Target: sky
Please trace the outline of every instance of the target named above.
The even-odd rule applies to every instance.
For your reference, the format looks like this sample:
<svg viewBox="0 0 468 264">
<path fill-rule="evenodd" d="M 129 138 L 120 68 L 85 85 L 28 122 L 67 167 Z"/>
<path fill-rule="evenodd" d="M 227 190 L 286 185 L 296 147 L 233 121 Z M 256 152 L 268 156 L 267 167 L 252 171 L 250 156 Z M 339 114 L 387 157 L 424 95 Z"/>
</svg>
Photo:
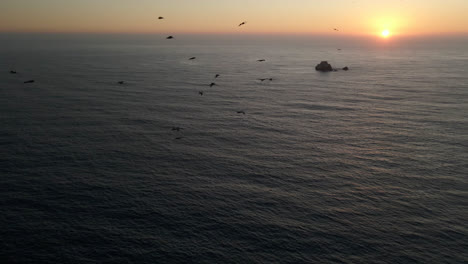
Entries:
<svg viewBox="0 0 468 264">
<path fill-rule="evenodd" d="M 113 33 L 152 33 L 175 34 L 179 33 L 268 34 L 337 34 L 332 28 L 337 28 L 340 34 L 353 35 L 378 35 L 384 30 L 390 31 L 392 35 L 417 35 L 468 34 L 468 0 L 295 0 L 81 0 L 77 1 L 63 0 L 0 0 L 0 32 L 54 32 Z M 241 21 L 247 21 L 246 26 L 238 27 Z M 158 20 L 157 16 L 164 16 L 165 20 Z"/>
</svg>

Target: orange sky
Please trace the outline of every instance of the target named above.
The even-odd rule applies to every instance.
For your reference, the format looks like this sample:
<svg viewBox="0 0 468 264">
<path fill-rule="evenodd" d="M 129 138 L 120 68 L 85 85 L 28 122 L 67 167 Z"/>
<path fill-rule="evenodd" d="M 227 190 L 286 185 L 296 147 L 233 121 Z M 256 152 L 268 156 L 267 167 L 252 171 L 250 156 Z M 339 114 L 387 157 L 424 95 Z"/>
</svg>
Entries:
<svg viewBox="0 0 468 264">
<path fill-rule="evenodd" d="M 468 0 L 335 0 L 321 1 L 311 0 L 157 0 L 84 0 L 76 1 L 52 0 L 2 0 L 0 4 L 0 31 L 5 32 L 98 32 L 121 33 L 266 33 L 314 34 L 334 33 L 332 29 L 336 27 L 341 34 L 356 35 L 377 35 L 386 28 L 394 35 L 420 35 L 468 33 Z M 236 26 L 243 20 L 248 21 L 247 25 L 240 28 Z M 157 20 L 157 16 L 165 16 L 165 20 Z"/>
</svg>

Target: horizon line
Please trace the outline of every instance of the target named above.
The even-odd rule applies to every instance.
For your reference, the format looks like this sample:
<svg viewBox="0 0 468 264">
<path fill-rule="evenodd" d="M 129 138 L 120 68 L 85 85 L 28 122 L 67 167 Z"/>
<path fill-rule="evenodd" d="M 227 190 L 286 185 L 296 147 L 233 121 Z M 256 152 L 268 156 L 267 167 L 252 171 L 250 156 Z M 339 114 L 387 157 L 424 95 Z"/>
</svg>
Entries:
<svg viewBox="0 0 468 264">
<path fill-rule="evenodd" d="M 378 37 L 378 34 L 372 33 L 348 33 L 342 32 L 338 33 L 330 32 L 210 32 L 138 32 L 126 32 L 104 31 L 9 31 L 0 30 L 0 34 L 57 34 L 70 35 L 74 34 L 78 35 L 82 34 L 97 35 L 169 35 L 225 35 L 223 36 L 232 35 L 238 35 L 249 36 L 253 35 L 272 36 L 317 36 L 340 37 Z M 409 34 L 399 34 L 397 33 L 392 35 L 393 38 L 406 37 L 435 37 L 464 36 L 468 37 L 468 32 L 435 32 L 433 33 Z"/>
</svg>

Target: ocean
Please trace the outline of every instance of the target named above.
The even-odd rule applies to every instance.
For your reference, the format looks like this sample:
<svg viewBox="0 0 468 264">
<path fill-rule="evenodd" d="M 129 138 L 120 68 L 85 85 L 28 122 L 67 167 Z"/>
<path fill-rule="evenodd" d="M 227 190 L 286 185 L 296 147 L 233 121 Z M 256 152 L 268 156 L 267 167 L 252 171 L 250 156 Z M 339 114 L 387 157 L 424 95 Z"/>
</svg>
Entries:
<svg viewBox="0 0 468 264">
<path fill-rule="evenodd" d="M 160 35 L 0 34 L 0 205 L 0 262 L 5 263 L 468 263 L 468 37 L 444 37 L 378 40 L 319 36 L 243 36 L 175 35 L 171 41 Z M 315 65 L 326 59 L 335 69 L 348 66 L 350 70 L 325 73 L 315 72 Z"/>
</svg>

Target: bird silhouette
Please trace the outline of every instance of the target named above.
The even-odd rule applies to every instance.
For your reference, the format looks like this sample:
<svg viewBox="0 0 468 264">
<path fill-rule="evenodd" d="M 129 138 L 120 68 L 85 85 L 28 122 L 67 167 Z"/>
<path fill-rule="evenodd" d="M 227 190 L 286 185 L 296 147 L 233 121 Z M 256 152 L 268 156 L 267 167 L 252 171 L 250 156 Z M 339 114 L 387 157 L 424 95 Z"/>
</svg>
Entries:
<svg viewBox="0 0 468 264">
<path fill-rule="evenodd" d="M 212 84 L 211 82 L 209 86 L 211 87 L 216 85 L 216 83 L 212 82 Z"/>
<path fill-rule="evenodd" d="M 164 17 L 160 16 L 157 18 L 160 20 L 164 19 Z"/>
<path fill-rule="evenodd" d="M 177 137 L 174 139 L 179 140 L 183 138 L 184 137 Z"/>
<path fill-rule="evenodd" d="M 24 81 L 25 84 L 32 83 L 36 82 L 34 81 L 36 80 L 27 80 L 29 81 Z"/>
<path fill-rule="evenodd" d="M 332 29 L 335 31 L 340 31 L 336 28 Z"/>
<path fill-rule="evenodd" d="M 245 116 L 245 112 L 241 110 L 242 111 L 237 111 L 238 114 L 244 114 Z"/>
<path fill-rule="evenodd" d="M 169 36 L 165 39 L 173 39 L 175 37 L 171 36 Z"/>
<path fill-rule="evenodd" d="M 203 91 L 199 91 L 199 95 L 202 96 L 203 96 L 204 92 Z"/>
<path fill-rule="evenodd" d="M 244 25 L 248 22 L 244 21 L 238 25 L 239 27 Z"/>
<path fill-rule="evenodd" d="M 13 70 L 11 70 L 10 73 L 12 74 L 16 74 L 17 72 Z"/>
<path fill-rule="evenodd" d="M 256 61 L 260 62 L 264 62 L 266 60 L 264 59 L 259 59 Z"/>
<path fill-rule="evenodd" d="M 259 78 L 261 79 L 257 79 L 260 80 L 262 82 L 266 80 L 266 78 Z"/>
<path fill-rule="evenodd" d="M 172 131 L 179 131 L 184 129 L 180 127 L 172 127 Z"/>
<path fill-rule="evenodd" d="M 273 78 L 268 78 L 269 81 L 273 81 Z"/>
<path fill-rule="evenodd" d="M 216 73 L 215 78 L 218 78 L 220 75 L 221 74 L 217 74 Z"/>
<path fill-rule="evenodd" d="M 124 81 L 118 81 L 118 84 L 124 84 Z"/>
<path fill-rule="evenodd" d="M 197 57 L 193 57 L 189 58 L 189 60 L 195 60 L 196 58 Z"/>
</svg>

